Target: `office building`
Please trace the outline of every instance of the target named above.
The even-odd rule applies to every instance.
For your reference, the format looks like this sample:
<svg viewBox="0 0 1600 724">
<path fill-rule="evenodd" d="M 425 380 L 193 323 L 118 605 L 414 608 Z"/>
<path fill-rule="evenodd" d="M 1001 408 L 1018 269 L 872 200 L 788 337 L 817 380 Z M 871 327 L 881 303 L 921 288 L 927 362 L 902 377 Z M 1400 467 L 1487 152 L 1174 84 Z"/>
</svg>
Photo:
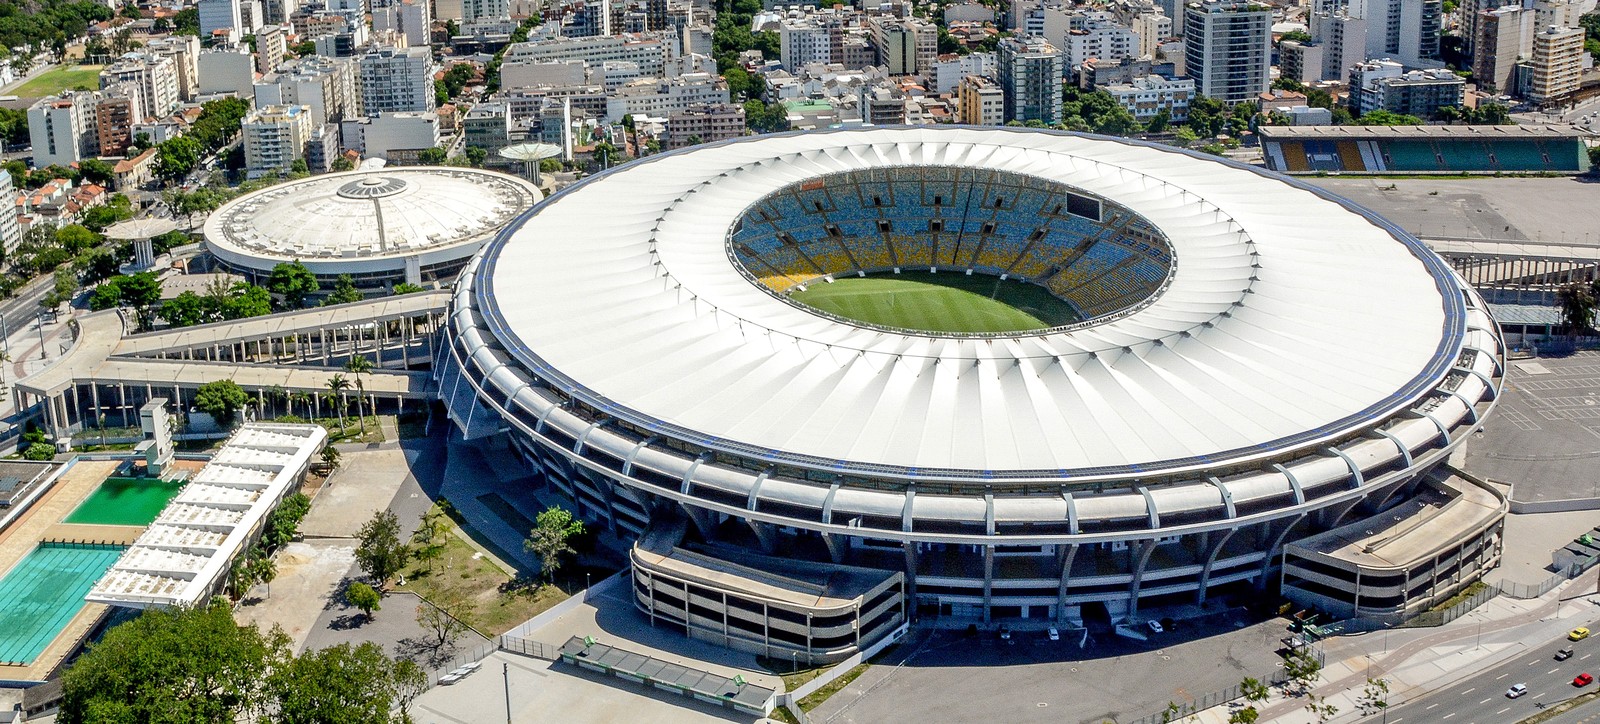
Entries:
<svg viewBox="0 0 1600 724">
<path fill-rule="evenodd" d="M 483 102 L 472 107 L 463 120 L 464 141 L 466 146 L 480 148 L 492 155 L 497 151 L 511 144 L 512 119 L 509 104 L 497 102 Z"/>
<path fill-rule="evenodd" d="M 1231 104 L 1251 100 L 1270 87 L 1271 37 L 1271 12 L 1268 6 L 1244 0 L 1209 0 L 1188 4 L 1185 17 L 1185 66 L 1188 76 L 1195 81 L 1198 94 Z"/>
<path fill-rule="evenodd" d="M 960 123 L 968 125 L 995 126 L 1006 123 L 1005 110 L 1005 93 L 999 84 L 990 78 L 976 75 L 968 75 L 961 80 L 958 86 L 958 117 Z"/>
<path fill-rule="evenodd" d="M 241 34 L 244 27 L 239 0 L 198 0 L 196 5 L 200 27 L 201 38 L 210 39 L 217 30 L 232 30 Z"/>
<path fill-rule="evenodd" d="M 1005 121 L 1028 121 L 1035 120 L 1051 125 L 1062 122 L 1062 82 L 1065 60 L 1061 51 L 1044 39 L 1036 36 L 1025 36 L 1001 39 L 997 51 L 998 80 L 1002 89 L 1005 105 Z"/>
</svg>

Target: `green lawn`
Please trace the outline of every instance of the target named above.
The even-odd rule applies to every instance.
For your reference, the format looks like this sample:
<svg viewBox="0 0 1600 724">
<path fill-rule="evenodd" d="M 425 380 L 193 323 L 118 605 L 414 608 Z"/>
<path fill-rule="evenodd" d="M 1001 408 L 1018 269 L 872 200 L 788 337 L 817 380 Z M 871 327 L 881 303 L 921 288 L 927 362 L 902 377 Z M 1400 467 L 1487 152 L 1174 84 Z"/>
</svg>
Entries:
<svg viewBox="0 0 1600 724">
<path fill-rule="evenodd" d="M 1037 285 L 980 274 L 905 272 L 899 274 L 885 273 L 839 279 L 832 283 L 818 282 L 792 294 L 793 300 L 832 314 L 880 326 L 930 332 L 990 333 L 1023 332 L 1068 324 L 1080 319 L 1072 307 Z"/>
<path fill-rule="evenodd" d="M 76 88 L 81 86 L 94 89 L 99 87 L 98 75 L 103 65 L 79 65 L 59 67 L 48 71 L 34 78 L 23 85 L 10 92 L 23 98 L 57 95 L 64 90 Z"/>
</svg>

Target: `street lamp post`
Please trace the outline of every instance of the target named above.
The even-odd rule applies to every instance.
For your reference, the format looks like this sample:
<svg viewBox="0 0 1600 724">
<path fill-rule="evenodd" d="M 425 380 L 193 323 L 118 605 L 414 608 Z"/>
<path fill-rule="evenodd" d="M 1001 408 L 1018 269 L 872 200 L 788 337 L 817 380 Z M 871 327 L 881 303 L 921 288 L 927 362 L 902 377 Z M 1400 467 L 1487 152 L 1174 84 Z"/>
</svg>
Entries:
<svg viewBox="0 0 1600 724">
<path fill-rule="evenodd" d="M 509 690 L 509 664 L 503 661 L 503 678 L 505 689 L 506 718 L 507 724 L 512 724 L 512 719 L 511 704 Z"/>
<path fill-rule="evenodd" d="M 43 312 L 41 312 L 37 315 L 38 329 L 41 347 L 41 360 L 46 359 L 46 341 L 45 341 Z"/>
</svg>

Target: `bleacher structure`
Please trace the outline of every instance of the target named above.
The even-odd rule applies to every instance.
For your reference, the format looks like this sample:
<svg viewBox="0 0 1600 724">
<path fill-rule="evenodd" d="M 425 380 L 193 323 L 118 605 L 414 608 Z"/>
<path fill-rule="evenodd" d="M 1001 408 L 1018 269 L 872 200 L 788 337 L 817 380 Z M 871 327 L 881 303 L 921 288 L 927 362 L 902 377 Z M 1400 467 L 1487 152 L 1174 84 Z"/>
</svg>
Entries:
<svg viewBox="0 0 1600 724">
<path fill-rule="evenodd" d="M 1540 173 L 1579 174 L 1591 169 L 1583 139 L 1588 133 L 1571 125 L 1430 126 L 1264 126 L 1259 129 L 1266 165 L 1273 170 L 1293 174 L 1341 173 L 1364 174 L 1399 173 Z"/>
<path fill-rule="evenodd" d="M 755 204 L 736 224 L 730 236 L 730 253 L 739 264 L 769 289 L 782 294 L 825 277 L 909 270 L 973 272 L 1037 283 L 1072 305 L 1083 318 L 1093 318 L 1129 307 L 1154 293 L 1164 283 L 1173 263 L 1169 246 L 1147 221 L 1125 208 L 1038 177 L 983 169 L 919 166 L 846 171 L 786 187 Z"/>
</svg>

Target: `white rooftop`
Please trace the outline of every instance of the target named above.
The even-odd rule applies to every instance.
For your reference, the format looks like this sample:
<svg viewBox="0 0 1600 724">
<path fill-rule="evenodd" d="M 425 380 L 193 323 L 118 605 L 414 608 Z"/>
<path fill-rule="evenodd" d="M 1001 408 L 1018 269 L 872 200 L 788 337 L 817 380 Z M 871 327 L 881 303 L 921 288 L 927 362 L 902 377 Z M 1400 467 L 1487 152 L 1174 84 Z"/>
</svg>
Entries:
<svg viewBox="0 0 1600 724">
<path fill-rule="evenodd" d="M 415 167 L 355 171 L 320 175 L 276 185 L 245 195 L 224 205 L 206 221 L 205 236 L 214 253 L 236 264 L 240 255 L 259 259 L 263 269 L 284 261 L 336 260 L 398 258 L 465 244 L 466 256 L 493 233 L 543 197 L 536 187 L 519 177 L 479 169 Z"/>
<path fill-rule="evenodd" d="M 204 601 L 251 539 L 251 532 L 285 494 L 327 440 L 322 426 L 250 423 L 234 433 L 215 457 L 186 485 L 85 597 L 90 602 L 139 608 L 152 607 L 191 606 Z"/>
</svg>

